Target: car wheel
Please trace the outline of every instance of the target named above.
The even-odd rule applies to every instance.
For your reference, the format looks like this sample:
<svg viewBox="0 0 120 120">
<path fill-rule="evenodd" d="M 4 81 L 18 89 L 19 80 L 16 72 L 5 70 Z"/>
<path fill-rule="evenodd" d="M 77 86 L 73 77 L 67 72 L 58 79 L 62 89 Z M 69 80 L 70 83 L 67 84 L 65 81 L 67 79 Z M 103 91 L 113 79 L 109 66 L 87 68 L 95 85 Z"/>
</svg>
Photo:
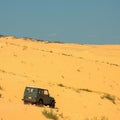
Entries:
<svg viewBox="0 0 120 120">
<path fill-rule="evenodd" d="M 26 101 L 24 101 L 25 106 L 26 104 L 30 104 Z"/>
<path fill-rule="evenodd" d="M 39 100 L 38 104 L 41 108 L 43 105 L 43 101 L 41 100 Z"/>
<path fill-rule="evenodd" d="M 55 108 L 55 102 L 53 101 L 50 105 L 51 108 Z"/>
</svg>

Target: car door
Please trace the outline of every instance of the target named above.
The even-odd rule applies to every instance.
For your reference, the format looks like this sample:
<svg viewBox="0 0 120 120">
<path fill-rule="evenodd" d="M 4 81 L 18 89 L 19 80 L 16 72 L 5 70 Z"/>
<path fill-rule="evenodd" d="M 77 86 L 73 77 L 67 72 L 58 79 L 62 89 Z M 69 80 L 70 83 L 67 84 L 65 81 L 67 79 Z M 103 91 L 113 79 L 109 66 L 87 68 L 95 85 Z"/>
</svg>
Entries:
<svg viewBox="0 0 120 120">
<path fill-rule="evenodd" d="M 50 105 L 50 99 L 48 90 L 44 90 L 43 95 L 44 93 L 44 104 L 48 105 L 49 103 Z"/>
</svg>

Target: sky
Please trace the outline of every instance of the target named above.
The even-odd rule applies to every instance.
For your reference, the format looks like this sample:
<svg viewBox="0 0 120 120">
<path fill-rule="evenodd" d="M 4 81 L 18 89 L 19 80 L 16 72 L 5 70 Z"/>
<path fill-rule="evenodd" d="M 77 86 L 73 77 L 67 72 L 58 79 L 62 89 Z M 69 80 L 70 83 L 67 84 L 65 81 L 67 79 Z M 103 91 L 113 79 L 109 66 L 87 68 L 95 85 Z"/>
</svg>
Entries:
<svg viewBox="0 0 120 120">
<path fill-rule="evenodd" d="M 18 37 L 25 37 L 43 40 L 58 41 L 69 43 L 91 44 L 120 44 L 120 0 L 0 0 L 0 35 L 12 35 Z"/>
</svg>

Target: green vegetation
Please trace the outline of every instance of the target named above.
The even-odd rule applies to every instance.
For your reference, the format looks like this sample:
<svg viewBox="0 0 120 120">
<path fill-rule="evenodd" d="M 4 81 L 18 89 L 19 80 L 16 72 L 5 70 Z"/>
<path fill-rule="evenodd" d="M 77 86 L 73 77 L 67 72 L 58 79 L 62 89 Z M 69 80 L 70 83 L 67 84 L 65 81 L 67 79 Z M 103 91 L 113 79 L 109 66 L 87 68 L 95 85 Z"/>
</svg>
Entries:
<svg viewBox="0 0 120 120">
<path fill-rule="evenodd" d="M 49 111 L 44 109 L 42 112 L 45 117 L 53 120 L 58 120 L 59 117 L 58 116 L 56 113 L 54 113 L 52 109 Z"/>
<path fill-rule="evenodd" d="M 89 118 L 84 119 L 86 120 L 108 120 L 108 118 L 104 116 L 100 117 L 94 117 L 89 119 Z"/>
<path fill-rule="evenodd" d="M 3 90 L 3 88 L 4 87 L 0 86 L 0 90 Z"/>
<path fill-rule="evenodd" d="M 0 68 L 0 72 L 5 73 L 7 71 L 5 71 L 1 69 Z"/>
<path fill-rule="evenodd" d="M 58 83 L 60 84 L 56 84 L 60 87 L 64 87 L 66 89 L 70 89 L 78 93 L 82 92 L 81 91 L 94 93 L 98 94 L 102 94 L 103 95 L 99 97 L 101 97 L 101 99 L 106 99 L 110 101 L 114 104 L 116 104 L 116 99 L 117 97 L 108 93 L 100 92 L 101 91 L 96 91 L 85 88 L 77 88 L 77 89 L 73 87 L 69 87 L 62 84 L 63 83 Z"/>
<path fill-rule="evenodd" d="M 1 99 L 2 95 L 0 92 L 0 97 Z"/>
<path fill-rule="evenodd" d="M 0 37 L 6 37 L 4 35 L 0 35 Z"/>
<path fill-rule="evenodd" d="M 118 64 L 106 62 L 106 64 L 113 65 L 114 66 L 118 66 L 116 67 L 120 66 Z"/>
<path fill-rule="evenodd" d="M 32 80 L 33 83 L 35 83 L 35 80 Z"/>
<path fill-rule="evenodd" d="M 79 57 L 79 59 L 85 59 L 83 57 Z"/>
<path fill-rule="evenodd" d="M 78 72 L 80 72 L 80 69 L 77 69 Z"/>
<path fill-rule="evenodd" d="M 64 79 L 64 76 L 62 74 L 61 77 L 62 78 Z"/>
<path fill-rule="evenodd" d="M 94 92 L 92 90 L 88 89 L 81 88 L 78 90 L 89 92 Z"/>
<path fill-rule="evenodd" d="M 58 115 L 62 118 L 64 118 L 63 115 L 63 113 L 61 113 Z"/>
<path fill-rule="evenodd" d="M 22 65 L 23 64 L 27 63 L 25 61 L 21 61 Z"/>
<path fill-rule="evenodd" d="M 104 98 L 109 100 L 114 104 L 116 104 L 115 99 L 116 101 L 116 97 L 107 93 L 104 93 L 104 95 L 100 97 L 103 99 L 104 99 Z"/>
<path fill-rule="evenodd" d="M 58 41 L 51 41 L 47 40 L 49 41 L 45 41 L 45 43 L 55 43 L 64 44 L 64 42 Z"/>
<path fill-rule="evenodd" d="M 53 51 L 48 51 L 51 53 L 53 53 Z"/>
<path fill-rule="evenodd" d="M 23 46 L 23 50 L 26 50 L 28 47 L 27 46 Z"/>
<path fill-rule="evenodd" d="M 62 53 L 62 55 L 67 56 L 73 56 L 70 54 Z"/>
<path fill-rule="evenodd" d="M 3 90 L 2 86 L 0 86 L 0 90 Z M 0 92 L 0 98 L 2 98 L 2 94 Z"/>
<path fill-rule="evenodd" d="M 110 63 L 110 65 L 117 66 L 118 68 L 119 65 L 118 64 Z"/>
<path fill-rule="evenodd" d="M 66 87 L 64 85 L 60 83 L 60 84 L 57 85 L 60 87 Z"/>
<path fill-rule="evenodd" d="M 15 57 L 17 57 L 17 55 L 15 54 L 12 55 Z"/>
<path fill-rule="evenodd" d="M 81 91 L 90 92 L 94 92 L 92 90 L 83 88 L 77 89 L 74 88 L 72 89 L 78 93 L 80 93 Z"/>
</svg>

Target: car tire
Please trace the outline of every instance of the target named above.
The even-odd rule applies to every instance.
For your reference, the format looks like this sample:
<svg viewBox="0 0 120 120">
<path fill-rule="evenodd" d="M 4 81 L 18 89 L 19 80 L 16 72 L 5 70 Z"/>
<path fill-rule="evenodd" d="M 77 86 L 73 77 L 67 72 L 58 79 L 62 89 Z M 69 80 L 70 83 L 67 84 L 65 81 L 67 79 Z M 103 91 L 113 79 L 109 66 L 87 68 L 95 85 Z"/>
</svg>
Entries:
<svg viewBox="0 0 120 120">
<path fill-rule="evenodd" d="M 25 105 L 30 104 L 26 101 L 24 101 L 24 103 Z"/>
<path fill-rule="evenodd" d="M 55 108 L 55 102 L 54 101 L 50 104 L 50 108 Z"/>
<path fill-rule="evenodd" d="M 43 101 L 41 100 L 39 100 L 38 105 L 41 107 L 43 107 Z"/>
</svg>

